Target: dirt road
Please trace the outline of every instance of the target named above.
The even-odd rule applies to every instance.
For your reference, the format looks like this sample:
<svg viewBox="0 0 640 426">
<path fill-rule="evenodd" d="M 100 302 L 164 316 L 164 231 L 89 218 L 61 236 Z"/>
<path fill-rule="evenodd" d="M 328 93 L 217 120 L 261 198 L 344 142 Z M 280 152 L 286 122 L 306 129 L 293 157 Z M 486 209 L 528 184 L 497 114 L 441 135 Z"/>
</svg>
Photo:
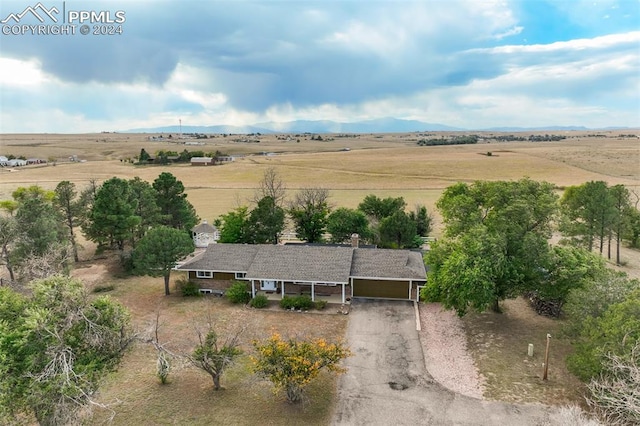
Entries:
<svg viewBox="0 0 640 426">
<path fill-rule="evenodd" d="M 345 361 L 348 372 L 339 379 L 338 403 L 333 421 L 335 425 L 508 425 L 548 425 L 554 408 L 537 405 L 515 405 L 484 401 L 456 394 L 444 388 L 435 382 L 426 370 L 421 346 L 415 326 L 414 308 L 410 302 L 381 301 L 358 301 L 353 302 L 347 332 L 347 342 L 355 356 Z"/>
</svg>

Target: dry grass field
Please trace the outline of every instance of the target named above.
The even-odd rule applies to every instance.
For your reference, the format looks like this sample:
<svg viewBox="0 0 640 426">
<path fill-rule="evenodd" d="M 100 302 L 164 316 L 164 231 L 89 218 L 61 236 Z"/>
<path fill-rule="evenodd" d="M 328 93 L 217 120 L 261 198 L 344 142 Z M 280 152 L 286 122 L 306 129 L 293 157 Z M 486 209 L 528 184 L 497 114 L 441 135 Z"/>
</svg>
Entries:
<svg viewBox="0 0 640 426">
<path fill-rule="evenodd" d="M 606 131 L 597 136 L 589 136 L 584 132 L 566 132 L 567 139 L 557 142 L 492 142 L 473 145 L 421 147 L 415 144 L 423 135 L 415 133 L 405 134 L 363 135 L 352 137 L 326 136 L 324 141 L 311 141 L 309 135 L 292 135 L 290 142 L 282 136 L 268 135 L 247 137 L 261 142 L 240 142 L 245 136 L 217 136 L 204 140 L 205 146 L 188 146 L 181 143 L 153 142 L 144 134 L 38 135 L 0 135 L 0 154 L 55 159 L 57 165 L 37 166 L 0 170 L 0 199 L 8 199 L 15 187 L 36 184 L 52 190 L 60 180 L 69 180 L 82 187 L 92 179 L 102 181 L 114 176 L 129 178 L 137 176 L 152 182 L 162 171 L 169 171 L 184 183 L 190 200 L 201 218 L 212 220 L 239 205 L 247 204 L 264 172 L 269 167 L 275 168 L 291 191 L 304 187 L 322 187 L 330 189 L 333 206 L 355 207 L 367 194 L 374 193 L 381 197 L 403 195 L 409 206 L 420 203 L 435 211 L 435 203 L 443 189 L 457 181 L 517 179 L 527 176 L 533 179 L 550 181 L 560 187 L 578 184 L 591 180 L 604 180 L 612 184 L 620 183 L 636 188 L 640 187 L 640 139 L 620 136 L 635 133 L 627 130 L 620 132 Z M 221 151 L 228 154 L 242 156 L 232 163 L 214 167 L 193 167 L 189 165 L 151 166 L 135 166 L 125 161 L 137 155 L 143 147 L 149 154 L 162 150 L 187 150 Z M 68 159 L 71 154 L 86 162 L 71 163 Z M 491 150 L 492 156 L 483 155 Z"/>
<path fill-rule="evenodd" d="M 123 178 L 140 177 L 151 182 L 163 171 L 171 172 L 186 185 L 188 197 L 200 217 L 210 221 L 240 205 L 247 204 L 266 169 L 275 168 L 291 192 L 304 187 L 328 187 L 333 206 L 355 207 L 367 195 L 404 197 L 409 206 L 421 202 L 435 215 L 437 237 L 440 222 L 434 205 L 445 187 L 459 181 L 518 179 L 526 176 L 554 183 L 559 189 L 591 180 L 602 180 L 640 191 L 640 138 L 620 137 L 640 131 L 600 132 L 600 136 L 590 136 L 585 132 L 566 132 L 567 139 L 557 142 L 487 142 L 474 145 L 423 147 L 415 145 L 421 134 L 361 135 L 357 137 L 331 137 L 324 141 L 311 141 L 308 134 L 287 141 L 274 135 L 251 137 L 261 142 L 242 142 L 242 136 L 218 136 L 205 140 L 205 146 L 187 146 L 175 143 L 148 141 L 148 135 L 132 134 L 52 135 L 0 135 L 0 154 L 55 159 L 57 165 L 0 168 L 0 200 L 9 198 L 17 187 L 36 184 L 52 190 L 62 179 L 74 182 L 80 189 L 92 179 L 100 181 L 116 176 Z M 325 376 L 310 388 L 308 403 L 292 408 L 281 398 L 275 397 L 264 382 L 254 379 L 246 359 L 223 378 L 224 391 L 214 392 L 208 375 L 188 368 L 178 368 L 168 386 L 161 386 L 154 376 L 155 361 L 153 348 L 138 343 L 125 357 L 122 367 L 107 379 L 99 392 L 101 402 L 121 401 L 115 407 L 114 424 L 328 424 L 335 397 L 335 379 Z M 563 360 L 570 348 L 555 336 L 560 322 L 536 316 L 521 301 L 506 301 L 504 314 L 471 314 L 464 319 L 472 355 L 487 380 L 486 397 L 508 401 L 559 404 L 569 401 L 580 402 L 581 385 L 565 370 Z M 348 316 L 258 311 L 234 307 L 220 299 L 187 299 L 177 296 L 163 297 L 161 278 L 114 278 L 110 262 L 90 260 L 73 272 L 91 285 L 115 285 L 112 295 L 129 307 L 138 330 L 147 330 L 159 307 L 162 313 L 161 339 L 177 350 L 194 346 L 193 326 L 211 312 L 222 332 L 241 324 L 251 324 L 245 338 L 245 349 L 252 338 L 279 331 L 285 334 L 312 333 L 336 340 L 343 336 Z M 240 157 L 232 163 L 213 167 L 193 167 L 188 165 L 135 166 L 125 161 L 139 154 L 141 147 L 151 154 L 161 150 L 217 150 Z M 546 333 L 554 335 L 549 383 L 540 382 L 541 354 Z M 628 252 L 622 258 L 630 260 L 625 270 L 637 276 L 640 269 L 640 255 Z M 537 353 L 532 360 L 526 357 L 526 343 L 535 343 Z M 92 245 L 85 243 L 84 259 L 91 259 Z M 76 155 L 85 162 L 69 162 L 70 155 Z M 109 413 L 101 413 L 95 421 L 105 420 Z"/>
</svg>

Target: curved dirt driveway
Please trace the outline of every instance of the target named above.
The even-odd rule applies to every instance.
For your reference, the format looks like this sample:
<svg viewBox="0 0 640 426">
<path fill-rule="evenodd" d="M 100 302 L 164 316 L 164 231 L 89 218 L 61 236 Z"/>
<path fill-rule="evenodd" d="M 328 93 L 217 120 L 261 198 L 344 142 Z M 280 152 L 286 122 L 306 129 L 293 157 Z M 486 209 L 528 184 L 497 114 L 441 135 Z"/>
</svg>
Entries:
<svg viewBox="0 0 640 426">
<path fill-rule="evenodd" d="M 548 425 L 553 408 L 540 405 L 517 405 L 479 400 L 451 392 L 434 381 L 426 370 L 421 346 L 416 326 L 413 303 L 407 302 L 358 300 L 352 303 L 347 333 L 347 342 L 354 354 L 344 362 L 349 371 L 340 378 L 338 386 L 338 402 L 332 423 L 336 425 L 525 425 Z"/>
</svg>

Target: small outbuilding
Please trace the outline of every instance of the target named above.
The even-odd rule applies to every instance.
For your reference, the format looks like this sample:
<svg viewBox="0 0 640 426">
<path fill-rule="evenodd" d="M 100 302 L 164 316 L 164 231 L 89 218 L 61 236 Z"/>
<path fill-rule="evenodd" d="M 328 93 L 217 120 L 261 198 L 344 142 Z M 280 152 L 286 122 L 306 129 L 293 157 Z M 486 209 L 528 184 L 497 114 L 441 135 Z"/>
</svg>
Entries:
<svg viewBox="0 0 640 426">
<path fill-rule="evenodd" d="M 218 229 L 204 220 L 203 222 L 191 229 L 194 244 L 197 248 L 206 248 L 210 244 L 217 243 L 220 237 Z"/>
<path fill-rule="evenodd" d="M 215 159 L 211 157 L 192 157 L 190 162 L 192 166 L 211 166 L 215 164 Z"/>
</svg>

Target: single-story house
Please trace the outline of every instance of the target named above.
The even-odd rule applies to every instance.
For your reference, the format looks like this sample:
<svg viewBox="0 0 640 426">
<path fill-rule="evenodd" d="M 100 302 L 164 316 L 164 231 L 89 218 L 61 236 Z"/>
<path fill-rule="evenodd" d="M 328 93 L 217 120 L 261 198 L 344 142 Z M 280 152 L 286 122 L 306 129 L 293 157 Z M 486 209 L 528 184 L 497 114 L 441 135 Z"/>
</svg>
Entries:
<svg viewBox="0 0 640 426">
<path fill-rule="evenodd" d="M 215 159 L 211 157 L 192 157 L 190 161 L 191 165 L 194 166 L 210 166 L 215 165 Z"/>
<path fill-rule="evenodd" d="M 252 294 L 275 294 L 281 297 L 291 294 L 307 294 L 314 300 L 324 297 L 343 303 L 358 297 L 403 300 L 417 300 L 420 287 L 426 283 L 426 270 L 420 251 L 328 246 L 312 246 L 299 244 L 277 245 L 209 244 L 204 251 L 180 264 L 176 269 L 188 272 L 189 279 L 196 281 L 202 289 L 224 289 L 234 280 L 244 280 L 250 284 Z"/>
</svg>

